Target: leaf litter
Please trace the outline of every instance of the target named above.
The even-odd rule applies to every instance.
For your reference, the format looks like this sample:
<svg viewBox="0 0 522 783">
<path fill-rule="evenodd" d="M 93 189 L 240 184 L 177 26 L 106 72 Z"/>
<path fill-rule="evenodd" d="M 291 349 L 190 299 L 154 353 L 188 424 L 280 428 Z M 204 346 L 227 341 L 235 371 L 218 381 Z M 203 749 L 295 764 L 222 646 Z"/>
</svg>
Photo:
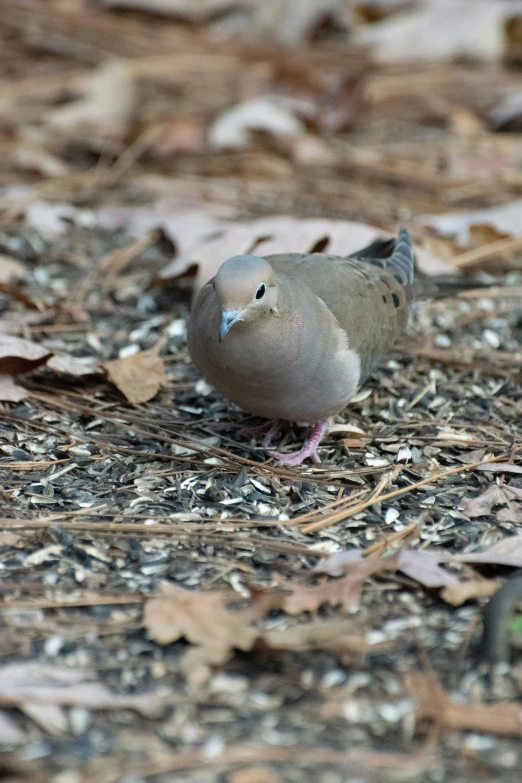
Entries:
<svg viewBox="0 0 522 783">
<path fill-rule="evenodd" d="M 187 590 L 166 583 L 162 589 L 162 594 L 147 601 L 144 611 L 144 624 L 150 637 L 161 644 L 169 644 L 183 638 L 194 645 L 183 657 L 181 667 L 192 683 L 197 684 L 210 678 L 210 666 L 217 666 L 229 660 L 234 649 L 250 652 L 257 643 L 273 650 L 291 650 L 324 649 L 345 653 L 359 653 L 371 651 L 373 646 L 362 637 L 353 621 L 320 621 L 267 631 L 253 623 L 263 619 L 270 610 L 282 610 L 289 614 L 318 610 L 329 598 L 321 594 L 303 598 L 302 587 L 294 588 L 290 598 L 280 591 L 266 592 L 255 591 L 247 608 L 233 609 L 228 606 L 238 596 L 220 591 Z M 335 599 L 330 595 L 332 604 L 340 603 L 338 585 Z M 361 584 L 364 577 L 359 575 L 351 581 Z M 354 608 L 353 597 L 348 606 L 350 610 Z M 366 567 L 365 573 L 371 573 L 371 568 Z M 377 566 L 371 564 L 374 572 Z"/>
<path fill-rule="evenodd" d="M 432 33 L 432 61 L 382 66 L 386 46 L 360 47 L 358 33 L 426 11 L 426 5 L 318 3 L 292 3 L 204 4 L 187 25 L 167 16 L 155 19 L 152 6 L 120 13 L 79 2 L 6 13 L 0 43 L 10 64 L 1 99 L 0 252 L 16 266 L 2 283 L 0 331 L 36 345 L 49 358 L 27 374 L 5 376 L 25 397 L 3 404 L 0 432 L 0 496 L 3 532 L 0 542 L 0 651 L 3 666 L 36 664 L 85 673 L 77 695 L 102 683 L 112 708 L 57 702 L 3 705 L 14 744 L 23 733 L 30 780 L 68 772 L 92 783 L 179 773 L 205 783 L 242 765 L 271 765 L 283 778 L 340 780 L 359 753 L 368 767 L 360 777 L 389 779 L 398 771 L 463 781 L 485 773 L 508 777 L 519 762 L 518 733 L 504 730 L 502 707 L 520 700 L 519 652 L 512 650 L 512 673 L 496 670 L 493 684 L 485 676 L 480 635 L 482 609 L 488 595 L 518 567 L 520 428 L 520 239 L 516 225 L 520 182 L 517 113 L 504 99 L 520 92 L 514 24 Z M 481 287 L 454 298 L 421 302 L 411 315 L 416 348 L 397 346 L 343 415 L 324 442 L 324 463 L 298 472 L 267 464 L 257 443 L 236 434 L 246 421 L 196 376 L 186 355 L 185 324 L 192 293 L 226 256 L 241 252 L 349 252 L 406 224 L 415 238 L 419 275 L 459 274 L 458 282 Z M 402 672 L 433 672 L 461 713 L 452 734 L 431 735 L 411 693 Z M 192 596 L 194 612 L 164 609 L 180 639 L 160 645 L 144 629 L 142 610 L 164 582 Z M 158 358 L 157 372 L 129 373 L 120 391 L 102 375 L 83 371 L 150 352 Z M 477 37 L 475 53 L 491 52 L 491 35 L 500 29 L 494 65 L 458 60 L 464 34 Z M 211 129 L 241 108 L 232 125 L 239 146 L 213 146 Z M 167 702 L 168 708 L 143 719 L 117 697 Z M 313 572 L 316 561 L 351 552 L 338 576 Z M 273 134 L 273 98 L 290 112 L 291 134 Z M 232 598 L 203 613 L 198 626 L 198 602 L 216 591 Z M 342 712 L 329 718 L 326 709 L 336 690 L 342 692 Z M 490 490 L 492 480 L 504 493 L 481 500 L 468 515 L 466 505 Z M 128 403 L 143 383 L 151 397 L 146 403 Z M 443 217 L 462 218 L 455 231 L 445 232 Z M 293 615 L 287 609 L 298 599 L 311 609 Z M 261 101 L 262 117 L 252 127 L 250 110 Z M 405 753 L 382 753 L 400 737 Z"/>
<path fill-rule="evenodd" d="M 146 351 L 139 351 L 128 356 L 109 362 L 104 365 L 108 378 L 122 393 L 131 404 L 138 404 L 146 402 L 153 398 L 161 388 L 168 383 L 163 361 L 159 354 L 162 346 L 161 342 Z"/>
</svg>

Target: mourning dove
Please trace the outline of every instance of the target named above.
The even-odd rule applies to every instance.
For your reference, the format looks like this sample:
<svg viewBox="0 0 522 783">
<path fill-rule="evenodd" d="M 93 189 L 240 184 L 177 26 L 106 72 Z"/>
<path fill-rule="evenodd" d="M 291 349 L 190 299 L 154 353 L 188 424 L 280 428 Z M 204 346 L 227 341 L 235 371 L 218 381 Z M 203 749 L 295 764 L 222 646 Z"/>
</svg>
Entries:
<svg viewBox="0 0 522 783">
<path fill-rule="evenodd" d="M 222 394 L 245 411 L 271 420 L 265 429 L 265 445 L 284 421 L 313 427 L 302 448 L 294 453 L 269 452 L 286 465 L 298 465 L 308 458 L 320 463 L 317 448 L 328 427 L 328 419 L 344 409 L 359 387 L 405 329 L 413 296 L 414 251 L 408 232 L 401 228 L 397 239 L 377 241 L 348 258 L 319 253 L 310 254 L 290 253 L 265 256 L 239 255 L 225 261 L 216 274 L 201 290 L 195 302 L 188 329 L 188 346 L 193 362 L 208 381 Z"/>
</svg>

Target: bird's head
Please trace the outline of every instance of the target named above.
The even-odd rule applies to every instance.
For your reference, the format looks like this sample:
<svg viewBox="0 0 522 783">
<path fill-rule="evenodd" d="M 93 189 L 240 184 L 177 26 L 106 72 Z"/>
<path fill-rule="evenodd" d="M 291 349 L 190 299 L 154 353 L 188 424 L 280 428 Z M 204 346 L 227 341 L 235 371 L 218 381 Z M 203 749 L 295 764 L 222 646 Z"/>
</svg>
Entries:
<svg viewBox="0 0 522 783">
<path fill-rule="evenodd" d="M 233 325 L 237 322 L 250 322 L 255 321 L 277 311 L 277 285 L 274 278 L 274 271 L 269 262 L 262 258 L 252 255 L 239 255 L 231 258 L 222 264 L 214 279 L 214 286 L 222 311 L 222 318 L 219 333 L 219 341 L 223 340 Z"/>
</svg>

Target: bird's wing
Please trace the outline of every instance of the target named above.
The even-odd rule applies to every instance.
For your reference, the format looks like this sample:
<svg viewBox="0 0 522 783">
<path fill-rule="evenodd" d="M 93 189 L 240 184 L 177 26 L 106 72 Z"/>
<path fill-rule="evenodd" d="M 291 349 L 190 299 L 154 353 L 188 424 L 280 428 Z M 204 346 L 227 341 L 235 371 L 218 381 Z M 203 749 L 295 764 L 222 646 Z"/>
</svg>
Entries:
<svg viewBox="0 0 522 783">
<path fill-rule="evenodd" d="M 404 330 L 408 320 L 409 307 L 413 298 L 413 278 L 414 252 L 408 232 L 402 229 L 397 240 L 377 242 L 348 258 L 321 254 L 290 254 L 272 255 L 266 257 L 278 274 L 284 275 L 298 286 L 304 282 L 329 308 L 347 335 L 349 348 L 357 352 L 361 363 L 361 381 L 367 376 Z"/>
</svg>

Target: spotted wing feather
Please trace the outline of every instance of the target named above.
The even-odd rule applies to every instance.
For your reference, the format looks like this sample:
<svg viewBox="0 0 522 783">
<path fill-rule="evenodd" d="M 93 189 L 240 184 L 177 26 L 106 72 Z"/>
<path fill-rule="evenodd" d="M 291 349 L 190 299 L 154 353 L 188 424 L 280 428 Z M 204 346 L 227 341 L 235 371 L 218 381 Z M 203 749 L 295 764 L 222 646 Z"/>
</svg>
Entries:
<svg viewBox="0 0 522 783">
<path fill-rule="evenodd" d="M 358 353 L 361 363 L 361 382 L 370 374 L 378 362 L 389 350 L 395 341 L 406 328 L 410 305 L 413 298 L 414 254 L 409 234 L 405 229 L 401 229 L 397 240 L 378 241 L 347 258 L 325 254 L 287 254 L 267 256 L 268 260 L 277 272 L 295 280 L 296 284 L 303 282 L 325 302 L 347 335 L 349 347 Z"/>
</svg>

